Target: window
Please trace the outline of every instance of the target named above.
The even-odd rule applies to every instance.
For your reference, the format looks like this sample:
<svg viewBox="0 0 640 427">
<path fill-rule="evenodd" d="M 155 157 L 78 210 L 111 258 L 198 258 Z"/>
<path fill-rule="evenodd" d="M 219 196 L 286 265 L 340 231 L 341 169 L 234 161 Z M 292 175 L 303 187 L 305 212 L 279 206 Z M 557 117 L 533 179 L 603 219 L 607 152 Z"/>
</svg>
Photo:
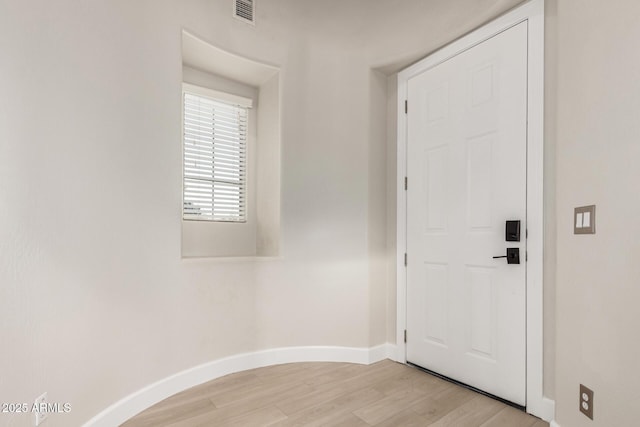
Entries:
<svg viewBox="0 0 640 427">
<path fill-rule="evenodd" d="M 232 222 L 246 222 L 246 165 L 248 109 L 251 105 L 250 100 L 185 84 L 183 98 L 183 220 L 196 220 Z"/>
<path fill-rule="evenodd" d="M 233 107 L 242 107 L 246 113 L 244 153 L 235 143 L 231 153 L 223 149 L 213 137 L 213 129 L 208 132 L 212 136 L 202 141 L 189 135 L 190 132 L 199 133 L 198 127 L 190 131 L 192 124 L 189 118 L 185 120 L 188 138 L 203 144 L 205 149 L 199 150 L 192 140 L 190 149 L 184 140 L 175 141 L 185 147 L 174 161 L 182 162 L 185 173 L 190 168 L 199 171 L 194 161 L 202 159 L 201 150 L 208 156 L 210 166 L 204 178 L 186 173 L 181 178 L 185 184 L 183 192 L 183 214 L 179 217 L 181 225 L 181 255 L 183 259 L 194 258 L 254 256 L 278 256 L 280 243 L 281 207 L 281 76 L 279 68 L 257 62 L 211 45 L 207 41 L 182 31 L 182 90 L 187 94 Z M 231 201 L 235 210 L 218 215 L 216 202 L 214 164 L 223 159 L 232 160 L 236 171 L 244 176 L 244 186 L 236 178 L 230 186 L 228 178 L 221 181 L 231 188 L 226 190 L 226 202 Z M 206 114 L 210 128 L 217 127 L 212 107 Z M 191 164 L 184 168 L 185 156 L 181 153 L 195 150 L 195 156 L 186 154 L 187 162 L 191 157 Z M 177 97 L 175 102 L 184 103 L 184 97 Z M 242 170 L 240 159 L 244 161 Z"/>
</svg>

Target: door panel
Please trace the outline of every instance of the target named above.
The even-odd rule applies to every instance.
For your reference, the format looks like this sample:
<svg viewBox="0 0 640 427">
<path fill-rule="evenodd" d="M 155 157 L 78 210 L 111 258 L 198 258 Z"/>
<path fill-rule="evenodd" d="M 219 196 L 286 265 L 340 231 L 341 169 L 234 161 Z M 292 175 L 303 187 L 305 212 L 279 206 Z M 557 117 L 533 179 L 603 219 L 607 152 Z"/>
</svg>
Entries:
<svg viewBox="0 0 640 427">
<path fill-rule="evenodd" d="M 426 280 L 424 292 L 421 296 L 424 301 L 425 308 L 424 313 L 424 339 L 443 346 L 447 347 L 447 312 L 445 308 L 447 299 L 447 265 L 425 263 L 424 267 Z"/>
<path fill-rule="evenodd" d="M 445 166 L 448 154 L 446 145 L 430 150 L 425 150 L 423 167 L 425 168 L 423 187 L 426 190 L 423 196 L 425 201 L 425 206 L 427 217 L 425 223 L 425 232 L 445 232 L 447 227 L 446 218 L 447 212 L 446 208 L 447 186 L 447 179 Z"/>
<path fill-rule="evenodd" d="M 408 80 L 407 174 L 410 184 L 407 194 L 407 327 L 408 331 L 407 356 L 408 361 L 519 404 L 525 405 L 525 238 L 520 242 L 505 242 L 505 220 L 520 220 L 526 230 L 526 167 L 527 23 L 522 23 Z M 506 254 L 506 247 L 518 247 L 521 253 L 521 264 L 515 265 L 491 257 Z"/>
</svg>

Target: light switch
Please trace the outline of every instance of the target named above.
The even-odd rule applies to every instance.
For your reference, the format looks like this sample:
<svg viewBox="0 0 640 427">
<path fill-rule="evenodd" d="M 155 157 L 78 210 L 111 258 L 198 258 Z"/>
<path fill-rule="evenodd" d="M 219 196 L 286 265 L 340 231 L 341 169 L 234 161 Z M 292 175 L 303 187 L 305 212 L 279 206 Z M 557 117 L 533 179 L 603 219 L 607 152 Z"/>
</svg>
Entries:
<svg viewBox="0 0 640 427">
<path fill-rule="evenodd" d="M 591 205 L 589 206 L 577 207 L 574 211 L 574 216 L 575 220 L 574 227 L 574 234 L 595 234 L 595 205 Z"/>
<path fill-rule="evenodd" d="M 582 228 L 583 226 L 583 213 L 576 213 L 576 218 L 575 227 L 578 228 Z"/>
</svg>

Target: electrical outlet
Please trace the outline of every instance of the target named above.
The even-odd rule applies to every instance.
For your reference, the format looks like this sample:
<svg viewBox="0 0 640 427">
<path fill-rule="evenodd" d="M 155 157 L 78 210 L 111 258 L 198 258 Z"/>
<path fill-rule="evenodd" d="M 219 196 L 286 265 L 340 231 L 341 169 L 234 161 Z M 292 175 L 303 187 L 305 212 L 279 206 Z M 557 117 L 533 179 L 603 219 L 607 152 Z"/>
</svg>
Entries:
<svg viewBox="0 0 640 427">
<path fill-rule="evenodd" d="M 47 394 L 45 391 L 42 395 L 35 399 L 34 406 L 34 414 L 35 418 L 34 422 L 36 426 L 40 425 L 43 421 L 47 419 L 48 415 L 47 406 Z"/>
<path fill-rule="evenodd" d="M 593 420 L 593 415 L 594 395 L 593 391 L 580 383 L 580 410 L 584 415 Z"/>
</svg>

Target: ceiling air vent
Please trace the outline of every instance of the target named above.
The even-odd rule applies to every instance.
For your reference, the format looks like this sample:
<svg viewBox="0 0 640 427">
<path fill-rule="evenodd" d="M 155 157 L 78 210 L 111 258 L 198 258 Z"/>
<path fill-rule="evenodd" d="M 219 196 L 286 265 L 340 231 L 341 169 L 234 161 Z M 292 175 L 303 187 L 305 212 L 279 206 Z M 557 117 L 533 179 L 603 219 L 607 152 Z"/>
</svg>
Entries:
<svg viewBox="0 0 640 427">
<path fill-rule="evenodd" d="M 234 17 L 248 23 L 255 25 L 254 17 L 255 7 L 254 0 L 234 0 Z"/>
</svg>

